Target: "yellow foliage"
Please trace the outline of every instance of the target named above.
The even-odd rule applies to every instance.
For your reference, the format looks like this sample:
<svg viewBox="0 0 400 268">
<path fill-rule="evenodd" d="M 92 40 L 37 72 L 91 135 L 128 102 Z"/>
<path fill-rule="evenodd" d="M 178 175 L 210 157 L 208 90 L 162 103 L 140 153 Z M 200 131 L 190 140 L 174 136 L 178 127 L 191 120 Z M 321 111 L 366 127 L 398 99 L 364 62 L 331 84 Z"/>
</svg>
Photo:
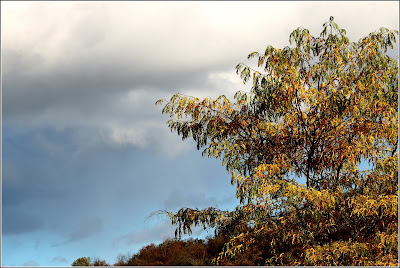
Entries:
<svg viewBox="0 0 400 268">
<path fill-rule="evenodd" d="M 175 94 L 164 108 L 162 112 L 179 118 L 168 121 L 170 128 L 184 138 L 194 138 L 198 149 L 204 148 L 203 155 L 221 159 L 227 170 L 232 176 L 231 182 L 236 186 L 236 196 L 241 202 L 235 210 L 230 212 L 209 208 L 202 210 L 183 209 L 168 215 L 177 226 L 177 234 L 191 231 L 190 227 L 201 224 L 205 227 L 216 228 L 217 233 L 227 233 L 231 238 L 217 259 L 217 263 L 234 263 L 235 258 L 258 250 L 257 257 L 262 255 L 260 265 L 397 265 L 398 211 L 398 61 L 384 53 L 395 41 L 397 32 L 382 28 L 352 44 L 331 17 L 325 24 L 320 37 L 312 37 L 307 29 L 297 28 L 290 36 L 290 42 L 295 46 L 278 49 L 268 46 L 264 53 L 252 53 L 250 58 L 258 55 L 258 66 L 264 68 L 264 74 L 244 64 L 238 64 L 236 71 L 245 82 L 252 78 L 253 86 L 250 92 L 236 92 L 234 103 L 230 103 L 225 97 L 201 99 Z M 370 165 L 361 171 L 359 165 L 364 162 Z M 190 120 L 180 120 L 183 115 Z"/>
</svg>

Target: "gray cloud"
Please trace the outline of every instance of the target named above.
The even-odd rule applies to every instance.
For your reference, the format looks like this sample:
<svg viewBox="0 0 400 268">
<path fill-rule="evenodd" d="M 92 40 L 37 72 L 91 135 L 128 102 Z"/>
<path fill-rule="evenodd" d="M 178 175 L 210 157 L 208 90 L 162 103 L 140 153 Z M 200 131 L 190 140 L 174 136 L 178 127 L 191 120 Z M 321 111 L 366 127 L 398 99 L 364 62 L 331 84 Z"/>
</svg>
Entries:
<svg viewBox="0 0 400 268">
<path fill-rule="evenodd" d="M 55 256 L 51 261 L 51 262 L 56 263 L 67 263 L 68 261 L 67 259 L 61 256 Z"/>
<path fill-rule="evenodd" d="M 159 223 L 150 227 L 146 227 L 139 231 L 134 231 L 118 237 L 114 239 L 112 243 L 112 247 L 115 248 L 126 246 L 133 245 L 139 246 L 148 243 L 160 243 L 164 240 L 170 238 L 174 238 L 174 234 L 175 232 L 176 226 L 171 225 L 170 222 L 166 221 Z M 208 232 L 201 227 L 192 228 L 193 236 L 199 236 L 203 235 Z M 184 239 L 189 235 L 182 235 Z"/>
<path fill-rule="evenodd" d="M 142 244 L 150 242 L 154 242 L 162 240 L 173 237 L 175 229 L 175 227 L 168 223 L 159 224 L 151 228 L 147 228 L 143 230 L 139 231 L 132 232 L 114 239 L 112 244 L 114 248 L 115 247 L 121 244 L 128 245 L 135 245 Z"/>
<path fill-rule="evenodd" d="M 9 209 L 3 206 L 2 211 L 2 227 L 3 235 L 14 235 L 28 233 L 32 232 L 37 231 L 45 227 L 44 222 L 39 216 L 28 213 L 24 211 L 13 209 Z"/>
<path fill-rule="evenodd" d="M 30 260 L 28 261 L 23 263 L 23 266 L 41 266 L 34 260 Z"/>
<path fill-rule="evenodd" d="M 208 197 L 204 192 L 191 194 L 189 193 L 185 194 L 176 190 L 170 192 L 168 198 L 164 202 L 164 208 L 169 211 L 178 209 L 183 207 L 200 208 L 200 209 L 211 206 L 215 206 L 221 202 L 216 202 L 216 198 L 212 197 Z"/>
<path fill-rule="evenodd" d="M 163 200 L 168 200 L 168 206 L 174 205 L 189 206 L 215 205 L 215 201 L 200 194 L 207 191 L 209 196 L 213 196 L 213 189 L 207 190 L 211 182 L 216 187 L 229 183 L 222 179 L 216 181 L 215 177 L 223 177 L 226 173 L 219 163 L 210 166 L 210 160 L 201 158 L 199 153 L 190 154 L 186 153 L 184 158 L 177 162 L 175 158 L 165 158 L 151 152 L 124 146 L 111 146 L 101 143 L 90 146 L 74 146 L 76 130 L 35 129 L 24 133 L 13 130 L 6 131 L 3 136 L 3 153 L 7 156 L 3 163 L 3 207 L 12 210 L 19 208 L 45 220 L 47 230 L 55 234 L 70 235 L 56 245 L 62 245 L 79 237 L 85 237 L 85 227 L 78 221 L 82 216 L 89 217 L 96 215 L 113 215 L 113 217 L 141 223 L 150 212 L 164 208 Z M 6 214 L 10 226 L 21 218 Z M 180 192 L 191 193 L 186 195 L 170 194 L 171 188 Z M 164 150 L 177 151 L 170 143 Z M 130 214 L 127 218 L 126 211 L 135 211 L 136 216 Z M 14 172 L 11 163 L 16 167 L 25 167 Z M 184 147 L 189 144 L 179 141 Z M 191 203 L 189 195 L 195 197 Z M 103 217 L 101 222 L 109 221 Z M 179 199 L 174 202 L 173 196 Z M 203 177 L 198 181 L 197 176 Z"/>
<path fill-rule="evenodd" d="M 34 200 L 40 200 L 41 203 L 47 200 L 51 200 L 52 202 L 61 200 L 67 196 L 66 192 L 64 191 L 53 189 L 49 189 L 47 184 L 47 188 L 42 186 L 38 185 L 36 181 L 30 183 L 28 179 L 26 184 L 31 186 L 25 188 L 17 187 L 12 187 L 3 185 L 3 207 L 11 208 L 28 202 L 32 202 Z"/>
<path fill-rule="evenodd" d="M 74 226 L 72 226 L 73 231 L 70 233 L 65 241 L 57 244 L 52 245 L 56 247 L 66 244 L 79 241 L 85 239 L 101 232 L 103 228 L 103 221 L 101 218 L 97 217 L 91 217 L 93 218 L 88 218 L 83 220 L 77 219 L 74 220 Z"/>
<path fill-rule="evenodd" d="M 103 222 L 102 219 L 98 218 L 92 218 L 85 221 L 79 223 L 76 230 L 69 235 L 69 237 L 68 242 L 72 242 L 80 240 L 86 238 L 95 234 L 101 231 L 103 226 Z"/>
</svg>

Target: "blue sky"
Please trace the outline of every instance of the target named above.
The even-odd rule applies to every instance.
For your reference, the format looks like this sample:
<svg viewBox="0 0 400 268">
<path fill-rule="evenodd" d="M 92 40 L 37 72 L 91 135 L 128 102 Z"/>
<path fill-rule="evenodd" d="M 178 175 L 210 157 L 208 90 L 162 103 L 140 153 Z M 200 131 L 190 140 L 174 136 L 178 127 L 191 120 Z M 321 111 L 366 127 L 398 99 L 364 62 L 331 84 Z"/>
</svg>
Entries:
<svg viewBox="0 0 400 268">
<path fill-rule="evenodd" d="M 287 46 L 290 32 L 300 26 L 310 29 L 312 35 L 319 35 L 323 23 L 333 16 L 339 25 L 347 30 L 350 40 L 355 41 L 382 26 L 398 30 L 399 2 L 132 2 L 13 2 L 1 1 L 2 75 L 2 266 L 69 266 L 76 259 L 83 256 L 100 257 L 113 265 L 118 254 L 135 253 L 143 246 L 153 242 L 158 243 L 174 234 L 174 229 L 165 218 L 156 217 L 145 220 L 152 211 L 165 210 L 175 211 L 182 207 L 199 207 L 217 206 L 222 209 L 233 209 L 237 203 L 229 175 L 218 160 L 202 158 L 193 141 L 183 141 L 166 127 L 167 116 L 161 115 L 161 107 L 153 105 L 155 101 L 178 92 L 200 97 L 225 95 L 231 99 L 237 90 L 249 90 L 249 85 L 243 85 L 234 68 L 238 62 L 246 62 L 247 55 L 254 51 L 263 51 L 267 45 L 282 47 Z M 204 237 L 210 234 L 196 230 L 194 236 Z"/>
</svg>

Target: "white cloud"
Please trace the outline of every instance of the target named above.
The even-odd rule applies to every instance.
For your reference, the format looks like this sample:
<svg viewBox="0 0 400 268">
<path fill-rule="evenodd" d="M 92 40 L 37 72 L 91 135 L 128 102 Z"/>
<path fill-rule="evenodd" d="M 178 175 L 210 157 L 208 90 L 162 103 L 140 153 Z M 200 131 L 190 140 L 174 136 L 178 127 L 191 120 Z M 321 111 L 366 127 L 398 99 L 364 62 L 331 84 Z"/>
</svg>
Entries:
<svg viewBox="0 0 400 268">
<path fill-rule="evenodd" d="M 33 71 L 42 73 L 47 65 L 47 72 L 61 64 L 75 66 L 77 62 L 87 64 L 94 61 L 101 64 L 107 64 L 112 68 L 120 67 L 120 72 L 128 74 L 134 70 L 141 70 L 151 72 L 182 70 L 196 66 L 206 66 L 219 65 L 232 59 L 241 59 L 254 50 L 263 50 L 266 45 L 283 46 L 287 44 L 288 36 L 293 29 L 299 26 L 304 26 L 316 31 L 318 35 L 323 23 L 332 15 L 336 17 L 338 23 L 347 29 L 350 36 L 358 38 L 382 26 L 398 29 L 398 3 L 394 2 L 238 2 L 231 3 L 219 2 L 178 3 L 174 2 L 84 2 L 76 3 L 68 2 L 44 3 L 40 2 L 19 4 L 4 2 L 3 7 L 2 31 L 4 36 L 3 48 L 12 48 L 25 51 L 29 49 L 31 55 L 39 54 L 42 61 Z"/>
<path fill-rule="evenodd" d="M 142 147 L 146 145 L 145 134 L 143 129 L 129 129 L 113 128 L 115 129 L 111 129 L 111 132 L 110 137 L 112 141 L 118 144 L 127 144 L 138 145 Z"/>
</svg>

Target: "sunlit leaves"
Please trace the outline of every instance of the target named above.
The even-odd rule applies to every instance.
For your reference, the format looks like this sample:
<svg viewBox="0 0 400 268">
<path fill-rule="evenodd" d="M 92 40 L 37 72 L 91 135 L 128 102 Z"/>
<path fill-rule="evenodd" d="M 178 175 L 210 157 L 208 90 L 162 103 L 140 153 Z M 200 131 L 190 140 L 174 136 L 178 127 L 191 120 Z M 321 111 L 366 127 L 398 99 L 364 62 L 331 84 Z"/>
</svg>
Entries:
<svg viewBox="0 0 400 268">
<path fill-rule="evenodd" d="M 253 247 L 259 248 L 263 264 L 286 265 L 391 265 L 397 261 L 397 245 L 391 242 L 397 234 L 398 180 L 398 59 L 389 57 L 385 52 L 396 42 L 397 31 L 381 28 L 356 42 L 350 42 L 346 35 L 346 31 L 338 26 L 332 17 L 324 25 L 319 37 L 312 36 L 308 30 L 301 27 L 294 30 L 289 37 L 290 46 L 281 49 L 268 46 L 264 53 L 252 52 L 247 59 L 256 59 L 256 69 L 240 62 L 235 69 L 245 83 L 253 79 L 250 92 L 237 92 L 232 103 L 224 95 L 214 100 L 209 97 L 202 100 L 194 97 L 176 94 L 165 104 L 163 112 L 173 117 L 168 122 L 169 127 L 184 139 L 191 137 L 197 142 L 197 149 L 204 148 L 202 155 L 219 159 L 232 176 L 231 183 L 236 186 L 236 196 L 241 204 L 231 213 L 210 208 L 202 210 L 184 209 L 168 215 L 177 227 L 177 235 L 191 231 L 191 226 L 215 227 L 217 232 L 227 232 L 231 238 L 217 259 L 217 263 L 245 254 Z M 362 162 L 370 165 L 364 169 L 359 169 Z"/>
</svg>

